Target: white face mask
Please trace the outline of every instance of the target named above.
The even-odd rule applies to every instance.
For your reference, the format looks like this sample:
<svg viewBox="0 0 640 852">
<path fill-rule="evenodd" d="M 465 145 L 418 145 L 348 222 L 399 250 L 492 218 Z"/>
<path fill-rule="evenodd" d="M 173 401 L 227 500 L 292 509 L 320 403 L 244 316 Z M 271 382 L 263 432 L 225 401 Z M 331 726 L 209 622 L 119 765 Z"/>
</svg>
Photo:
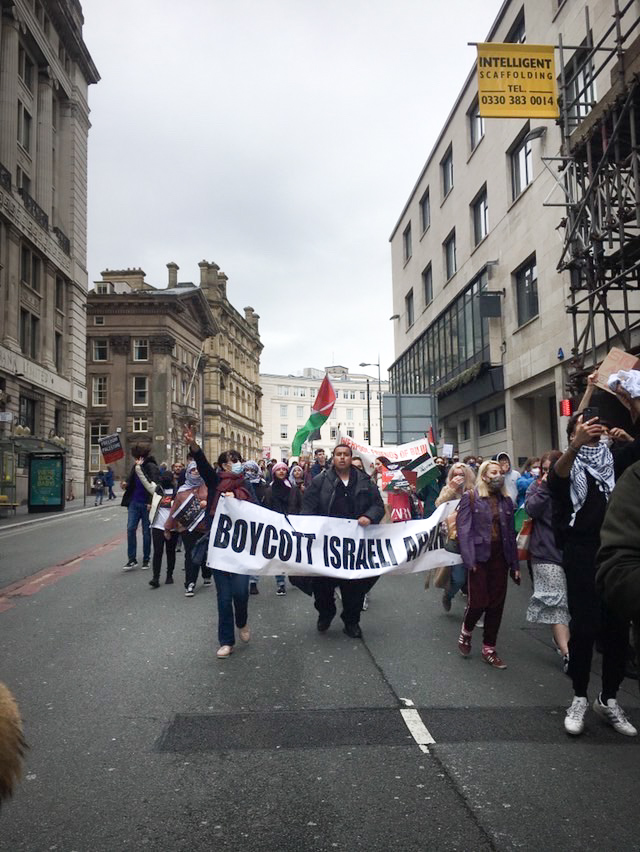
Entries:
<svg viewBox="0 0 640 852">
<path fill-rule="evenodd" d="M 231 471 L 235 474 L 243 473 L 242 472 L 242 463 L 240 462 L 234 462 L 231 467 Z"/>
<path fill-rule="evenodd" d="M 538 467 L 532 467 L 530 470 L 531 474 L 535 477 L 538 477 L 540 473 L 540 468 Z"/>
</svg>

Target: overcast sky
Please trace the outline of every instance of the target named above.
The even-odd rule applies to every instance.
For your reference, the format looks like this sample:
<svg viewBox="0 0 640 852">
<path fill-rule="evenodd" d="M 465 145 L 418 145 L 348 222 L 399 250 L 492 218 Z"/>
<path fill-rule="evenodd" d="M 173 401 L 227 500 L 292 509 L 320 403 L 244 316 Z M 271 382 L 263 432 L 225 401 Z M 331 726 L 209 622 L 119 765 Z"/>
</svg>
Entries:
<svg viewBox="0 0 640 852">
<path fill-rule="evenodd" d="M 356 371 L 360 362 L 382 360 L 383 378 L 394 357 L 389 236 L 475 58 L 467 42 L 483 41 L 501 4 L 500 0 L 184 0 L 81 0 L 85 17 L 84 38 L 103 79 L 90 89 L 91 128 L 89 140 L 89 279 L 94 282 L 105 268 L 143 267 L 151 284 L 165 287 L 169 260 L 180 265 L 179 280 L 199 282 L 199 260 L 215 261 L 229 277 L 228 296 L 238 310 L 250 304 L 258 313 L 263 344 L 262 372 L 290 374 L 311 366 L 342 364 Z"/>
</svg>

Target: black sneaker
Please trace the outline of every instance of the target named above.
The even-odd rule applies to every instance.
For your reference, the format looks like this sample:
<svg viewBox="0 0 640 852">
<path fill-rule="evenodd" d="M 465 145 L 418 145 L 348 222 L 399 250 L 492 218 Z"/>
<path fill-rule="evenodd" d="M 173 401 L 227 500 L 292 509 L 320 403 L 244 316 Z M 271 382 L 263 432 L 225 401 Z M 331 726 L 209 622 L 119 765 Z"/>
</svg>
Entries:
<svg viewBox="0 0 640 852">
<path fill-rule="evenodd" d="M 258 595 L 259 593 L 257 582 L 251 581 L 249 585 L 249 594 L 252 595 Z"/>
<path fill-rule="evenodd" d="M 355 639 L 362 639 L 362 632 L 360 626 L 357 624 L 345 624 L 343 631 L 348 637 Z"/>
<path fill-rule="evenodd" d="M 190 583 L 186 588 L 185 595 L 187 597 L 193 597 L 195 593 L 195 585 L 194 583 Z"/>
<path fill-rule="evenodd" d="M 148 569 L 150 566 L 150 560 L 148 559 L 144 559 L 142 563 L 142 569 Z"/>
<path fill-rule="evenodd" d="M 129 570 L 135 568 L 137 568 L 138 564 L 137 559 L 131 559 L 123 566 L 123 570 Z"/>
<path fill-rule="evenodd" d="M 287 594 L 286 587 L 284 584 L 278 584 L 276 594 L 279 596 L 283 596 Z"/>
<path fill-rule="evenodd" d="M 159 588 L 160 584 L 159 580 L 155 578 L 154 578 L 149 581 L 149 585 L 154 588 Z"/>
</svg>

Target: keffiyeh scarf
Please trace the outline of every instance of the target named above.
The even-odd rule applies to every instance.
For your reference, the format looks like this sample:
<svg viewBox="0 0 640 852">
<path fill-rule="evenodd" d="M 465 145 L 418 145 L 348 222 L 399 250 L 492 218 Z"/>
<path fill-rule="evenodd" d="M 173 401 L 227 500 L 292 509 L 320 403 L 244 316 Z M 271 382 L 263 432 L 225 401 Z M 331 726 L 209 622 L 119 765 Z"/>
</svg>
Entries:
<svg viewBox="0 0 640 852">
<path fill-rule="evenodd" d="M 588 490 L 587 472 L 591 475 L 596 482 L 600 491 L 604 494 L 607 502 L 615 484 L 614 463 L 611 451 L 604 443 L 593 446 L 583 445 L 574 461 L 570 475 L 570 494 L 573 510 L 569 526 L 573 526 L 577 514 L 584 505 Z"/>
</svg>

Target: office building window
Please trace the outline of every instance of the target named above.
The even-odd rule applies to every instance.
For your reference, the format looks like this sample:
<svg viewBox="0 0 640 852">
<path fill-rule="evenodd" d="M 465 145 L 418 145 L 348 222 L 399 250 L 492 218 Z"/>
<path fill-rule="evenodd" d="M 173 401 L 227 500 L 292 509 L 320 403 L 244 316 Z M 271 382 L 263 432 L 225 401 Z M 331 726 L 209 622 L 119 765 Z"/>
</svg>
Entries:
<svg viewBox="0 0 640 852">
<path fill-rule="evenodd" d="M 330 430 L 330 440 L 335 441 L 333 440 L 337 440 L 338 435 L 338 431 L 336 427 L 331 427 Z"/>
<path fill-rule="evenodd" d="M 280 418 L 284 418 L 288 417 L 288 406 L 286 405 L 280 405 Z"/>
<path fill-rule="evenodd" d="M 133 406 L 148 406 L 148 376 L 135 376 L 133 379 Z M 184 401 L 184 392 L 182 398 Z"/>
<path fill-rule="evenodd" d="M 522 8 L 519 13 L 514 23 L 510 29 L 505 39 L 505 43 L 524 43 L 526 39 L 524 8 Z"/>
<path fill-rule="evenodd" d="M 423 195 L 419 203 L 420 209 L 420 217 L 421 229 L 423 233 L 430 227 L 430 194 L 428 188 Z"/>
<path fill-rule="evenodd" d="M 95 423 L 90 425 L 90 444 L 89 463 L 91 472 L 99 470 L 102 465 L 102 458 L 98 441 L 102 438 L 106 437 L 109 433 L 109 423 Z"/>
<path fill-rule="evenodd" d="M 54 352 L 55 368 L 58 373 L 62 373 L 63 363 L 63 351 L 62 334 L 58 332 L 54 332 Z"/>
<path fill-rule="evenodd" d="M 459 441 L 465 441 L 470 440 L 470 419 L 466 419 L 459 422 Z"/>
<path fill-rule="evenodd" d="M 55 297 L 56 309 L 59 311 L 64 312 L 65 308 L 65 282 L 63 278 L 59 276 L 56 276 L 55 283 Z"/>
<path fill-rule="evenodd" d="M 27 88 L 31 91 L 33 91 L 34 70 L 34 64 L 24 48 L 20 45 L 19 50 L 19 57 L 18 72 L 21 79 Z"/>
<path fill-rule="evenodd" d="M 108 361 L 108 339 L 93 339 L 93 362 Z"/>
<path fill-rule="evenodd" d="M 351 438 L 354 438 L 355 434 L 355 430 L 352 428 L 347 428 L 347 436 Z"/>
<path fill-rule="evenodd" d="M 455 228 L 443 243 L 444 256 L 445 274 L 447 281 L 454 275 L 457 269 L 456 260 L 456 243 Z"/>
<path fill-rule="evenodd" d="M 413 290 L 412 288 L 405 297 L 405 309 L 406 315 L 407 329 L 411 327 L 415 320 L 414 309 L 414 305 Z"/>
<path fill-rule="evenodd" d="M 17 141 L 26 152 L 30 152 L 32 135 L 32 116 L 21 101 L 18 100 L 17 115 Z"/>
<path fill-rule="evenodd" d="M 591 51 L 584 40 L 582 45 L 567 64 L 565 70 L 565 79 L 567 90 L 566 101 L 568 106 L 569 118 L 572 126 L 575 126 L 587 116 L 595 104 L 597 99 L 595 81 L 593 75 L 594 70 Z"/>
<path fill-rule="evenodd" d="M 528 126 L 523 134 L 511 149 L 510 154 L 512 186 L 512 197 L 514 201 L 532 181 L 533 177 L 533 167 L 531 143 L 525 140 Z"/>
<path fill-rule="evenodd" d="M 488 274 L 484 271 L 462 290 L 402 354 L 392 366 L 390 372 L 391 392 L 406 394 L 435 390 L 473 365 L 488 361 L 489 355 L 489 320 L 480 314 L 480 296 L 487 288 Z"/>
<path fill-rule="evenodd" d="M 360 400 L 366 401 L 366 392 L 364 391 L 360 391 L 359 393 L 360 397 L 359 395 Z"/>
<path fill-rule="evenodd" d="M 433 300 L 433 291 L 432 268 L 431 262 L 429 263 L 422 273 L 422 280 L 424 303 L 427 307 Z"/>
<path fill-rule="evenodd" d="M 405 229 L 403 233 L 403 258 L 406 263 L 411 257 L 412 255 L 412 244 L 411 227 L 410 223 Z"/>
<path fill-rule="evenodd" d="M 472 215 L 473 227 L 474 245 L 478 245 L 488 234 L 488 204 L 486 187 L 484 187 L 472 205 Z"/>
<path fill-rule="evenodd" d="M 299 419 L 300 418 L 304 417 L 304 406 L 296 406 L 296 415 Z"/>
<path fill-rule="evenodd" d="M 479 112 L 479 103 L 477 97 L 468 113 L 471 151 L 476 150 L 475 149 L 483 137 L 485 131 L 483 118 Z"/>
<path fill-rule="evenodd" d="M 39 318 L 24 309 L 20 309 L 20 342 L 21 352 L 32 360 L 37 360 L 39 353 L 39 337 L 40 333 L 39 324 Z"/>
<path fill-rule="evenodd" d="M 133 353 L 134 355 L 133 361 L 147 361 L 149 357 L 149 352 L 148 339 L 134 339 Z"/>
<path fill-rule="evenodd" d="M 539 315 L 536 257 L 534 253 L 515 273 L 515 280 L 517 311 L 518 325 L 520 326 Z"/>
<path fill-rule="evenodd" d="M 19 403 L 18 420 L 19 424 L 30 429 L 31 435 L 35 435 L 36 431 L 36 401 L 26 396 L 20 395 L 19 398 Z"/>
<path fill-rule="evenodd" d="M 132 431 L 135 433 L 148 432 L 148 419 L 144 417 L 134 417 L 133 422 Z"/>
<path fill-rule="evenodd" d="M 95 316 L 94 319 L 94 325 L 97 326 L 104 326 L 105 324 L 105 320 L 104 316 Z"/>
<path fill-rule="evenodd" d="M 350 422 L 354 420 L 354 409 L 352 408 L 347 408 L 346 411 L 346 420 Z"/>
<path fill-rule="evenodd" d="M 107 406 L 107 376 L 94 376 L 92 379 L 92 406 Z"/>
<path fill-rule="evenodd" d="M 505 406 L 503 405 L 478 415 L 478 429 L 479 435 L 485 435 L 506 429 L 506 415 Z"/>
<path fill-rule="evenodd" d="M 37 255 L 25 246 L 21 247 L 21 280 L 38 292 L 40 292 L 42 263 L 38 255 Z"/>
<path fill-rule="evenodd" d="M 288 425 L 286 424 L 281 424 L 280 427 L 280 439 L 283 440 L 287 440 L 288 438 Z"/>
<path fill-rule="evenodd" d="M 454 183 L 453 170 L 453 156 L 451 147 L 445 155 L 445 156 L 441 162 L 443 197 L 447 196 L 453 187 Z"/>
</svg>

